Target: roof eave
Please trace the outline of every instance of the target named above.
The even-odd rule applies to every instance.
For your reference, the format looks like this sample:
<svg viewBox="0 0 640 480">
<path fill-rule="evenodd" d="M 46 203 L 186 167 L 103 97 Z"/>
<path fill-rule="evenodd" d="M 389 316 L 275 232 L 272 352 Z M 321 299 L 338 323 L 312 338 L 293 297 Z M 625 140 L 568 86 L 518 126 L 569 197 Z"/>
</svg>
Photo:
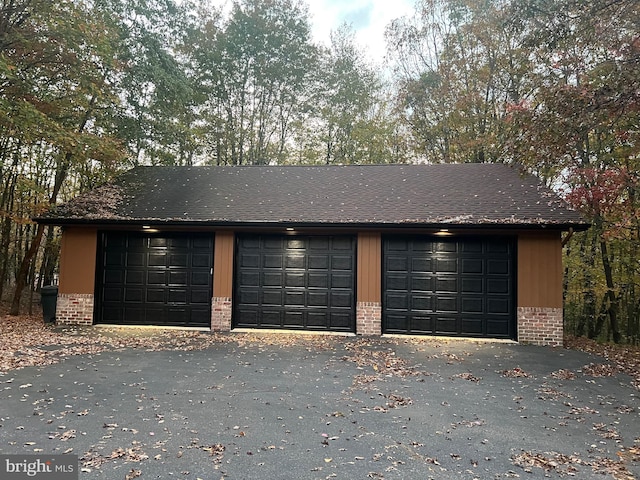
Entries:
<svg viewBox="0 0 640 480">
<path fill-rule="evenodd" d="M 186 227 L 263 228 L 325 228 L 408 229 L 422 228 L 429 229 L 488 230 L 530 230 L 585 231 L 592 225 L 586 222 L 493 222 L 475 223 L 467 222 L 463 223 L 447 222 L 321 222 L 281 221 L 270 222 L 264 221 L 231 221 L 209 220 L 178 220 L 146 219 L 142 218 L 128 219 L 60 218 L 37 217 L 32 220 L 43 225 L 66 226 L 131 226 L 142 225 L 157 226 Z"/>
</svg>

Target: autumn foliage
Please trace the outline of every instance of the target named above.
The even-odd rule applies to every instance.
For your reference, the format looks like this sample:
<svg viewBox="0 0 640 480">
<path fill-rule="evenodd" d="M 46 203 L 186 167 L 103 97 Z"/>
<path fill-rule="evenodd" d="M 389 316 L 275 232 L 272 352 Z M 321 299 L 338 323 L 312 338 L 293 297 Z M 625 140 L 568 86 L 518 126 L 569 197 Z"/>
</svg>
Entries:
<svg viewBox="0 0 640 480">
<path fill-rule="evenodd" d="M 59 230 L 35 226 L 31 218 L 55 204 L 102 184 L 118 172 L 137 164 L 294 164 L 438 162 L 502 162 L 522 165 L 558 191 L 593 224 L 590 230 L 572 236 L 565 249 L 565 317 L 568 333 L 621 342 L 640 342 L 640 178 L 640 6 L 636 0 L 418 0 L 413 15 L 395 20 L 386 29 L 387 66 L 370 65 L 348 26 L 335 31 L 329 47 L 312 41 L 309 13 L 303 0 L 240 0 L 227 12 L 201 2 L 123 0 L 94 2 L 21 0 L 0 4 L 0 294 L 13 293 L 13 314 L 18 312 L 21 298 L 56 278 Z"/>
</svg>

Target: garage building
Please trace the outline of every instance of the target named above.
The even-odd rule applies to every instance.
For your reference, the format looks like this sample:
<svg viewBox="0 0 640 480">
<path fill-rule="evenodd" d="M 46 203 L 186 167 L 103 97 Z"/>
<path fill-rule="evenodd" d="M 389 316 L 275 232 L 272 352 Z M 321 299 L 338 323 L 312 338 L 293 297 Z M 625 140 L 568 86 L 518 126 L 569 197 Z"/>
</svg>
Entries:
<svg viewBox="0 0 640 480">
<path fill-rule="evenodd" d="M 61 324 L 155 325 L 206 328 L 218 331 L 254 329 L 274 329 L 365 334 L 429 335 L 508 339 L 543 345 L 562 344 L 562 240 L 570 232 L 590 226 L 537 178 L 511 166 L 500 164 L 441 164 L 433 165 L 136 167 L 111 182 L 53 209 L 36 221 L 63 227 L 59 288 L 56 321 Z"/>
</svg>

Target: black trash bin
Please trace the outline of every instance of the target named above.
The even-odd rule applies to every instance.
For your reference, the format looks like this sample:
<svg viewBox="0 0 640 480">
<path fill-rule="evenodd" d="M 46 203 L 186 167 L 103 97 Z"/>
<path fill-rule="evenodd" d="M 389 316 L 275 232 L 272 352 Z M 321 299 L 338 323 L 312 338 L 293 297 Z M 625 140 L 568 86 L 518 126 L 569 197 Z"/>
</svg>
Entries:
<svg viewBox="0 0 640 480">
<path fill-rule="evenodd" d="M 47 323 L 54 323 L 55 321 L 57 300 L 58 291 L 58 287 L 50 285 L 48 286 L 43 286 L 41 289 L 41 303 L 43 312 L 44 322 Z"/>
</svg>

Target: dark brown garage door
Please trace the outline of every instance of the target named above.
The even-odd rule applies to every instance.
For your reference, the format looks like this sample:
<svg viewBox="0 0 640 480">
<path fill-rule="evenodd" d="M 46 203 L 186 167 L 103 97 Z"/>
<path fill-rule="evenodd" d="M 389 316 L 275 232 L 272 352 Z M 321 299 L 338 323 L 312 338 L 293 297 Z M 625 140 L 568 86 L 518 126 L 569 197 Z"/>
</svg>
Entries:
<svg viewBox="0 0 640 480">
<path fill-rule="evenodd" d="M 352 237 L 340 236 L 243 235 L 238 237 L 236 261 L 236 273 L 233 320 L 234 327 L 321 330 L 353 332 L 355 328 L 355 297 L 354 292 L 355 242 Z"/>
<path fill-rule="evenodd" d="M 514 244 L 510 239 L 494 238 L 441 239 L 434 237 L 422 237 L 402 238 L 389 237 L 384 240 L 384 270 L 383 333 L 392 333 L 479 337 L 514 339 L 515 335 L 515 315 Z"/>
<path fill-rule="evenodd" d="M 117 324 L 207 327 L 211 324 L 212 275 L 213 259 L 213 236 L 209 234 L 174 234 L 152 235 L 130 232 L 104 232 L 101 237 L 100 260 L 100 272 L 98 276 L 97 323 Z"/>
</svg>

